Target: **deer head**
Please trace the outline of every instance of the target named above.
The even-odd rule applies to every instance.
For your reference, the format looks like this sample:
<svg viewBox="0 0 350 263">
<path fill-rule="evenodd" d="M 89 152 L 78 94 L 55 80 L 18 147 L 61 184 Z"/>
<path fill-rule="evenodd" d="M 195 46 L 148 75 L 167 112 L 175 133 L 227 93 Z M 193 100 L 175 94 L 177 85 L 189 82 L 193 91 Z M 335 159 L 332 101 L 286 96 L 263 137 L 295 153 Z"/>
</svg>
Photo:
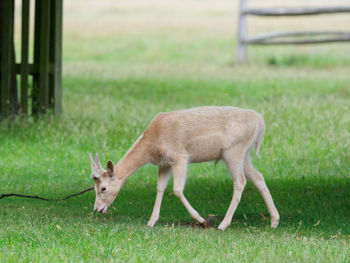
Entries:
<svg viewBox="0 0 350 263">
<path fill-rule="evenodd" d="M 100 162 L 98 155 L 96 153 L 96 163 L 89 152 L 89 158 L 91 166 L 91 178 L 94 178 L 96 197 L 94 207 L 95 212 L 105 213 L 110 204 L 114 201 L 120 189 L 124 183 L 124 180 L 120 179 L 115 175 L 114 171 L 114 167 L 111 161 L 108 161 L 107 166 L 107 170 L 103 169 Z"/>
</svg>

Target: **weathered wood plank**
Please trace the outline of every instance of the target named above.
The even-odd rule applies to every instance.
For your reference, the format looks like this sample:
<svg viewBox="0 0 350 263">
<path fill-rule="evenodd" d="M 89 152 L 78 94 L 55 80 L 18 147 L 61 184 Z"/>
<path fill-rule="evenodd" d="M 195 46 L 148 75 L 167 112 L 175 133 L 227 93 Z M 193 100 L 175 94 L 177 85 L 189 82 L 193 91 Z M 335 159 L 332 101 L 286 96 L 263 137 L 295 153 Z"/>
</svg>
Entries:
<svg viewBox="0 0 350 263">
<path fill-rule="evenodd" d="M 1 0 L 0 12 L 0 24 L 1 42 L 0 53 L 1 53 L 0 70 L 0 118 L 6 118 L 10 113 L 10 99 L 11 77 L 12 62 L 13 42 L 13 25 L 14 21 L 13 16 L 13 4 L 12 0 Z"/>
<path fill-rule="evenodd" d="M 29 66 L 28 62 L 29 40 L 29 19 L 30 13 L 29 15 L 30 0 L 22 0 L 22 21 L 21 44 L 21 62 L 20 66 L 21 84 L 21 111 L 23 115 L 27 115 L 28 113 L 28 82 Z"/>
<path fill-rule="evenodd" d="M 62 92 L 62 78 L 61 80 L 62 72 L 62 28 L 63 4 L 63 0 L 52 0 L 51 13 L 51 22 L 50 49 L 50 61 L 53 66 L 52 73 L 50 76 L 50 87 L 49 98 L 50 96 L 49 105 L 53 110 L 55 114 L 60 114 L 62 110 L 61 94 Z"/>
<path fill-rule="evenodd" d="M 12 41 L 11 58 L 11 74 L 10 95 L 10 115 L 13 116 L 18 114 L 19 109 L 18 92 L 17 88 L 18 86 L 16 73 L 15 68 L 16 57 L 15 54 L 15 49 L 14 40 Z"/>
<path fill-rule="evenodd" d="M 34 59 L 33 68 L 36 68 L 36 72 L 33 75 L 32 106 L 32 114 L 36 116 L 39 112 L 39 89 L 40 91 L 39 82 L 39 63 L 40 35 L 41 13 L 41 5 L 40 0 L 36 0 L 35 2 L 35 6 L 34 29 Z"/>
<path fill-rule="evenodd" d="M 293 16 L 314 15 L 334 13 L 345 13 L 350 12 L 350 6 L 334 6 L 332 7 L 310 7 L 288 8 L 246 8 L 242 11 L 245 15 L 266 16 Z"/>
<path fill-rule="evenodd" d="M 49 103 L 49 57 L 50 23 L 50 7 L 51 1 L 43 0 L 39 0 L 40 8 L 40 23 L 39 28 L 40 26 L 39 47 L 39 77 L 38 81 L 39 91 L 39 110 L 41 113 L 45 113 Z"/>
<path fill-rule="evenodd" d="M 311 36 L 319 36 L 328 37 L 326 36 L 338 37 L 342 39 L 346 39 L 350 37 L 350 32 L 338 31 L 294 31 L 290 32 L 280 32 L 264 33 L 249 37 L 243 40 L 246 43 L 252 43 L 261 42 L 266 40 L 270 40 L 276 38 L 294 37 Z"/>
<path fill-rule="evenodd" d="M 307 39 L 297 40 L 299 39 L 293 40 L 265 40 L 246 41 L 246 43 L 248 43 L 252 45 L 282 45 L 286 44 L 289 45 L 294 44 L 292 45 L 311 44 L 321 44 L 325 43 L 344 42 L 350 42 L 350 36 L 345 36 L 347 37 L 332 37 L 321 39 Z"/>
<path fill-rule="evenodd" d="M 33 75 L 38 74 L 38 65 L 36 64 L 31 63 L 29 64 L 28 65 L 27 71 L 28 69 L 28 75 Z M 21 74 L 21 65 L 20 63 L 16 63 L 15 68 L 17 74 Z M 50 69 L 49 72 L 52 72 L 53 68 L 53 67 L 51 64 L 49 68 Z"/>
</svg>

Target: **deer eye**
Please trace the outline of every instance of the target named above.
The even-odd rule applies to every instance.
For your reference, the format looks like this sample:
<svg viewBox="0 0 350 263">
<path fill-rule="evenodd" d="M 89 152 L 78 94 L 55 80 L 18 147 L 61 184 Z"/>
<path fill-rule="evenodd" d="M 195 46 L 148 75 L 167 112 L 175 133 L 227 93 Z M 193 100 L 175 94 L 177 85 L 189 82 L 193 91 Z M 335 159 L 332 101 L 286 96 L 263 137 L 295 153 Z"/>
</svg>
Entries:
<svg viewBox="0 0 350 263">
<path fill-rule="evenodd" d="M 101 190 L 102 193 L 106 191 L 106 187 L 102 187 Z"/>
</svg>

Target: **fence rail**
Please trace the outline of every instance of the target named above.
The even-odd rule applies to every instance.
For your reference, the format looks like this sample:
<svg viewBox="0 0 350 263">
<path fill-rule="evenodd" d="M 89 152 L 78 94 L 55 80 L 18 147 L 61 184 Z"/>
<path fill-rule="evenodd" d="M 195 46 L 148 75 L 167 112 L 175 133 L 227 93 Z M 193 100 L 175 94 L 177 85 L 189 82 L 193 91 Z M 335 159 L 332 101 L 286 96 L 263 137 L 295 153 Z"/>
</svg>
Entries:
<svg viewBox="0 0 350 263">
<path fill-rule="evenodd" d="M 243 14 L 247 15 L 264 16 L 293 16 L 316 15 L 322 14 L 337 13 L 345 13 L 350 12 L 350 6 L 339 6 L 335 7 L 312 7 L 290 8 L 260 8 L 262 9 L 254 8 L 246 8 L 243 10 Z"/>
<path fill-rule="evenodd" d="M 260 34 L 253 37 L 248 37 L 242 41 L 246 44 L 268 45 L 279 44 L 311 44 L 329 42 L 342 42 L 342 41 L 346 42 L 350 41 L 350 33 L 339 31 L 293 31 L 295 32 L 268 33 Z M 281 40 L 281 38 L 286 38 L 293 37 L 295 36 L 299 37 L 306 36 L 321 36 L 325 38 L 320 39 L 314 38 L 316 39 L 295 39 L 291 40 L 289 39 Z M 270 40 L 272 39 L 278 39 L 276 40 Z"/>
<path fill-rule="evenodd" d="M 253 36 L 247 36 L 246 21 L 246 16 L 248 15 L 269 17 L 270 16 L 298 16 L 344 13 L 350 13 L 350 6 L 317 7 L 280 8 L 247 8 L 247 0 L 240 0 L 238 29 L 237 32 L 236 62 L 241 63 L 246 62 L 247 45 L 283 45 L 318 44 L 340 42 L 350 42 L 350 32 L 338 31 L 303 31 L 281 32 L 274 32 L 264 33 Z"/>
</svg>

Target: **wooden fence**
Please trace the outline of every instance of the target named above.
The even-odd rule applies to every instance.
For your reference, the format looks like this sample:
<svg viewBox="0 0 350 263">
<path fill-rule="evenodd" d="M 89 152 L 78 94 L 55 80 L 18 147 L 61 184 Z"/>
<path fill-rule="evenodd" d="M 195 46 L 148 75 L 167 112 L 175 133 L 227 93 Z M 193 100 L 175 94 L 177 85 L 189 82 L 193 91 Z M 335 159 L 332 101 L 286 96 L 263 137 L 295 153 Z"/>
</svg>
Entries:
<svg viewBox="0 0 350 263">
<path fill-rule="evenodd" d="M 335 13 L 350 13 L 350 6 L 322 7 L 285 8 L 247 8 L 247 0 L 240 0 L 238 29 L 237 34 L 236 58 L 236 62 L 241 63 L 246 62 L 247 45 L 269 45 L 292 44 L 316 44 L 336 42 L 350 42 L 350 32 L 338 31 L 306 31 L 280 32 L 265 33 L 254 36 L 248 37 L 246 27 L 246 16 L 250 15 L 257 16 L 273 16 L 277 17 L 282 16 L 296 16 L 315 15 Z M 299 38 L 309 36 L 311 38 Z M 294 39 L 290 39 L 290 37 L 295 37 Z M 316 36 L 319 38 L 314 38 Z"/>
<path fill-rule="evenodd" d="M 21 58 L 20 63 L 16 63 L 14 45 L 14 15 L 15 7 L 14 0 L 0 0 L 0 118 L 2 119 L 12 115 L 20 113 L 24 115 L 44 113 L 50 109 L 57 114 L 61 112 L 61 71 L 62 65 L 61 61 L 62 45 L 62 8 L 63 0 L 32 0 L 34 3 L 34 12 L 31 12 L 30 4 L 31 0 L 22 0 L 21 21 Z M 30 32 L 30 16 L 34 16 L 34 37 L 34 47 L 31 53 L 29 42 Z M 33 54 L 33 63 L 29 63 L 29 54 Z M 18 80 L 21 85 L 18 87 Z"/>
</svg>

